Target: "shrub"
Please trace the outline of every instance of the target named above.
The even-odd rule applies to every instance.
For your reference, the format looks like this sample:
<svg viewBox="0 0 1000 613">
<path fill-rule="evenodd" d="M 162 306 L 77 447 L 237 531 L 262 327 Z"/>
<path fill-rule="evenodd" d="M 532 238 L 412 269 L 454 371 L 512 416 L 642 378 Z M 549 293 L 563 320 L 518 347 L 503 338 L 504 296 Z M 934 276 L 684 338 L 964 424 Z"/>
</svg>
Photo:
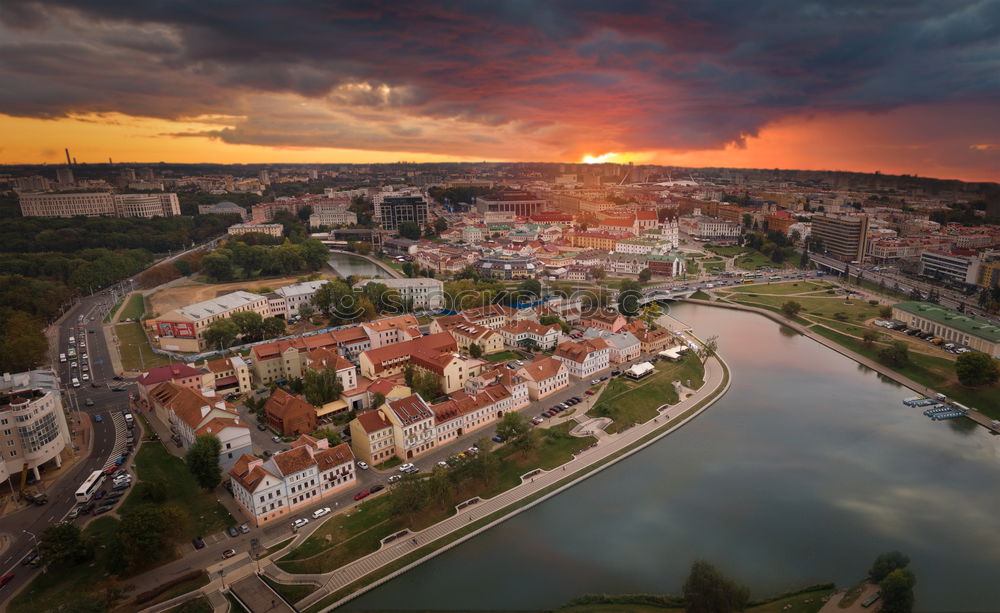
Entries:
<svg viewBox="0 0 1000 613">
<path fill-rule="evenodd" d="M 205 574 L 205 570 L 199 569 L 190 571 L 149 590 L 136 595 L 134 600 L 136 604 L 142 604 L 151 600 L 162 594 L 169 589 L 181 584 L 198 578 Z"/>
</svg>

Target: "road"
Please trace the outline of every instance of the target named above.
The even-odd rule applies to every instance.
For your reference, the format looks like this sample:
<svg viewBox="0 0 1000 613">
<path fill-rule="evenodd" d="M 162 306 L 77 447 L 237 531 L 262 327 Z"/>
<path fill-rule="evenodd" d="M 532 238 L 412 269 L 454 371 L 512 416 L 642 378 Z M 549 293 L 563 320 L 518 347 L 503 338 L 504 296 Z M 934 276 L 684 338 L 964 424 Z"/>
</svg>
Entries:
<svg viewBox="0 0 1000 613">
<path fill-rule="evenodd" d="M 64 404 L 70 414 L 90 421 L 92 437 L 91 453 L 44 490 L 48 494 L 49 503 L 41 507 L 31 506 L 4 516 L 1 529 L 12 537 L 12 543 L 0 558 L 0 574 L 14 573 L 15 578 L 0 591 L 0 604 L 31 579 L 39 570 L 18 564 L 34 547 L 32 533 L 37 539 L 47 527 L 63 520 L 75 504 L 75 491 L 90 472 L 103 468 L 114 451 L 124 443 L 116 437 L 115 420 L 109 417 L 128 405 L 128 391 L 134 390 L 134 382 L 115 382 L 108 347 L 102 329 L 103 310 L 112 304 L 110 294 L 98 293 L 82 299 L 68 311 L 58 330 L 58 346 L 49 348 L 55 357 L 54 363 L 65 388 Z M 70 369 L 70 359 L 65 363 L 58 362 L 58 354 L 67 352 L 69 336 L 75 336 L 78 344 L 78 369 Z M 81 387 L 73 388 L 70 384 L 71 377 L 82 374 L 82 355 L 85 351 L 88 355 L 89 373 L 93 384 L 81 382 Z M 121 384 L 127 391 L 119 392 L 112 391 L 113 384 Z M 95 415 L 103 415 L 100 423 L 94 422 Z M 83 334 L 77 326 L 84 323 Z M 87 406 L 87 400 L 93 401 L 93 406 Z M 87 453 L 88 449 L 80 449 L 80 453 Z"/>
</svg>

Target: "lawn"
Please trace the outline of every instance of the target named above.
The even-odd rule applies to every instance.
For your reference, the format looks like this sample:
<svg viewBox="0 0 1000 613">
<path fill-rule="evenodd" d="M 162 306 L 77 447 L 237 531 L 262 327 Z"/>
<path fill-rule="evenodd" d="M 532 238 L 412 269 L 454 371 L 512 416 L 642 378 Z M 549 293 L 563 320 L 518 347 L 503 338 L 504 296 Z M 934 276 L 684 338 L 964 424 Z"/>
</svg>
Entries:
<svg viewBox="0 0 1000 613">
<path fill-rule="evenodd" d="M 691 295 L 691 298 L 701 300 L 710 300 L 711 296 L 705 292 L 701 290 L 697 290 L 696 292 Z"/>
<path fill-rule="evenodd" d="M 390 496 L 382 495 L 368 499 L 360 505 L 330 518 L 297 548 L 277 561 L 277 565 L 287 572 L 298 573 L 328 572 L 378 550 L 381 539 L 408 527 L 414 530 L 421 530 L 454 514 L 454 505 L 476 496 L 487 498 L 520 484 L 520 476 L 535 468 L 551 469 L 572 459 L 574 452 L 596 442 L 592 437 L 573 437 L 568 434 L 572 424 L 566 423 L 540 431 L 540 441 L 533 450 L 523 453 L 506 446 L 496 449 L 501 461 L 499 473 L 489 487 L 478 481 L 463 481 L 454 487 L 450 503 L 442 507 L 429 507 L 409 524 L 406 517 L 392 515 Z"/>
<path fill-rule="evenodd" d="M 118 520 L 111 517 L 106 516 L 93 519 L 84 530 L 84 536 L 93 539 L 98 543 L 94 561 L 90 564 L 39 573 L 9 604 L 7 610 L 11 613 L 34 613 L 38 611 L 58 610 L 62 606 L 73 601 L 75 595 L 102 589 L 108 580 L 104 570 L 106 553 L 103 543 L 109 542 L 111 535 L 117 530 Z"/>
<path fill-rule="evenodd" d="M 227 592 L 226 597 L 230 604 L 229 613 L 250 613 L 231 593 Z"/>
<path fill-rule="evenodd" d="M 199 589 L 209 584 L 211 580 L 206 570 L 196 577 L 173 586 L 167 589 L 152 599 L 139 605 L 133 604 L 118 607 L 115 613 L 140 613 L 156 604 L 164 602 Z M 187 613 L 198 613 L 205 610 L 200 608 L 197 603 L 202 597 L 183 603 L 176 608 L 168 609 L 172 612 L 181 610 Z M 188 605 L 196 608 L 182 609 L 180 608 Z M 208 611 L 213 610 L 210 606 Z"/>
<path fill-rule="evenodd" d="M 125 298 L 121 298 L 123 299 L 115 303 L 115 304 L 108 312 L 103 319 L 104 323 L 110 323 L 114 315 L 121 306 L 121 305 Z"/>
<path fill-rule="evenodd" d="M 130 319 L 139 319 L 145 314 L 145 309 L 144 296 L 140 293 L 134 293 L 129 297 L 127 305 L 122 310 L 119 315 L 119 321 Z"/>
<path fill-rule="evenodd" d="M 577 604 L 571 603 L 558 609 L 559 613 L 683 613 L 685 608 L 671 605 L 671 601 L 677 601 L 681 597 L 661 596 L 653 594 L 613 595 L 587 596 L 576 600 L 592 602 Z M 752 603 L 744 610 L 755 613 L 815 613 L 821 609 L 827 597 L 835 593 L 835 587 L 808 588 L 801 593 L 789 595 L 779 595 L 762 602 Z M 655 601 L 663 598 L 662 607 Z"/>
<path fill-rule="evenodd" d="M 216 495 L 200 488 L 182 460 L 168 453 L 161 442 L 147 442 L 143 443 L 135 457 L 136 472 L 139 481 L 158 481 L 164 484 L 167 497 L 164 504 L 171 504 L 180 509 L 185 517 L 184 521 L 176 527 L 178 540 L 183 541 L 215 533 L 236 522 L 223 505 L 218 502 Z M 130 494 L 121 505 L 121 510 L 144 503 L 138 497 Z"/>
<path fill-rule="evenodd" d="M 119 340 L 119 346 L 123 368 L 128 371 L 142 371 L 157 366 L 165 365 L 170 363 L 168 357 L 154 353 L 151 348 L 140 323 L 136 322 L 116 324 L 115 332 Z"/>
<path fill-rule="evenodd" d="M 623 377 L 613 379 L 606 387 L 593 407 L 586 414 L 592 417 L 607 416 L 614 422 L 604 430 L 610 433 L 617 432 L 633 424 L 644 423 L 658 415 L 658 408 L 664 404 L 676 404 L 679 400 L 673 382 L 679 380 L 686 385 L 689 380 L 692 388 L 698 388 L 702 385 L 703 367 L 698 357 L 689 351 L 679 362 L 660 361 L 656 367 L 656 373 L 637 382 Z M 603 406 L 610 409 L 610 413 L 605 413 L 597 407 Z"/>
<path fill-rule="evenodd" d="M 711 252 L 724 257 L 731 257 L 747 253 L 751 250 L 742 247 L 736 246 L 723 246 L 709 245 L 705 244 L 704 249 Z"/>
<path fill-rule="evenodd" d="M 483 356 L 483 358 L 491 362 L 501 362 L 520 359 L 520 355 L 508 350 L 494 353 L 492 354 Z"/>
<path fill-rule="evenodd" d="M 293 604 L 301 600 L 316 590 L 319 586 L 308 584 L 288 584 L 280 583 L 265 575 L 260 575 L 264 582 L 268 584 L 272 589 L 283 597 L 288 602 Z"/>
<path fill-rule="evenodd" d="M 817 297 L 780 295 L 773 296 L 765 295 L 760 292 L 768 292 L 764 287 L 758 286 L 756 296 L 742 295 L 737 291 L 726 297 L 731 301 L 754 306 L 768 306 L 780 309 L 785 302 L 791 301 L 798 302 L 802 307 L 799 315 L 808 318 L 813 315 L 837 320 L 836 313 L 842 313 L 847 317 L 842 321 L 853 322 L 864 322 L 865 320 L 879 317 L 880 306 L 873 306 L 862 300 L 853 300 L 847 303 L 842 296 Z"/>
<path fill-rule="evenodd" d="M 737 267 L 747 270 L 756 270 L 760 267 L 784 268 L 789 266 L 789 262 L 779 263 L 775 263 L 767 256 L 759 252 L 753 251 L 739 257 L 734 262 Z"/>
<path fill-rule="evenodd" d="M 750 284 L 726 288 L 727 291 L 742 293 L 777 294 L 785 295 L 796 294 L 809 293 L 827 289 L 829 285 L 825 283 L 819 283 L 804 280 L 791 282 Z"/>
<path fill-rule="evenodd" d="M 168 610 L 168 613 L 212 613 L 214 608 L 206 596 L 201 596 L 201 597 L 191 600 Z"/>
</svg>

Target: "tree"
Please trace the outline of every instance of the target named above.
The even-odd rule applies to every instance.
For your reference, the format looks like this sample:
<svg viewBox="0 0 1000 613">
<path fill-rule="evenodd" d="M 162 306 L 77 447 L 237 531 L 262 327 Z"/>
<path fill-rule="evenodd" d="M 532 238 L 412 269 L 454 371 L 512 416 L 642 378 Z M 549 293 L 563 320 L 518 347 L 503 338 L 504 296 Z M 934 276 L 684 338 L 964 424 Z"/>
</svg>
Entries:
<svg viewBox="0 0 1000 613">
<path fill-rule="evenodd" d="M 893 571 L 899 569 L 905 569 L 911 560 L 904 554 L 898 551 L 883 552 L 876 558 L 868 572 L 868 581 L 871 583 L 879 583 Z"/>
<path fill-rule="evenodd" d="M 648 283 L 652 276 L 652 274 L 649 268 L 645 268 L 638 274 L 638 281 L 643 284 Z"/>
<path fill-rule="evenodd" d="M 398 227 L 398 235 L 401 237 L 413 240 L 419 240 L 421 237 L 421 233 L 419 225 L 413 222 L 401 222 Z"/>
<path fill-rule="evenodd" d="M 0 363 L 4 372 L 18 372 L 32 369 L 43 362 L 46 358 L 48 343 L 42 331 L 43 327 L 43 322 L 23 311 L 4 308 L 0 318 Z"/>
<path fill-rule="evenodd" d="M 316 310 L 314 306 L 310 303 L 306 303 L 299 306 L 298 312 L 299 316 L 306 320 L 309 320 L 315 314 Z"/>
<path fill-rule="evenodd" d="M 236 326 L 243 341 L 253 342 L 262 340 L 263 332 L 263 318 L 259 313 L 252 311 L 244 311 L 231 314 L 230 319 Z"/>
<path fill-rule="evenodd" d="M 873 330 L 866 330 L 863 335 L 863 343 L 865 347 L 871 348 L 879 336 L 877 332 Z"/>
<path fill-rule="evenodd" d="M 637 281 L 625 280 L 621 285 L 617 300 L 618 309 L 624 316 L 634 316 L 638 314 L 641 307 L 639 303 L 642 297 L 642 287 Z"/>
<path fill-rule="evenodd" d="M 202 271 L 210 278 L 219 281 L 229 281 L 233 279 L 234 275 L 234 270 L 233 265 L 229 258 L 220 250 L 206 255 L 202 260 Z"/>
<path fill-rule="evenodd" d="M 888 319 L 892 317 L 892 308 L 889 306 L 880 307 L 879 312 L 880 317 L 884 319 Z"/>
<path fill-rule="evenodd" d="M 402 271 L 405 276 L 410 278 L 414 277 L 414 265 L 410 262 L 404 262 L 401 267 Z"/>
<path fill-rule="evenodd" d="M 229 347 L 233 345 L 239 333 L 239 329 L 235 323 L 229 318 L 223 318 L 215 321 L 211 323 L 204 333 L 204 337 L 207 345 L 214 348 L 221 349 Z"/>
<path fill-rule="evenodd" d="M 451 505 L 453 486 L 451 476 L 448 470 L 443 467 L 436 466 L 427 481 L 426 486 L 426 494 L 429 502 L 441 508 L 445 508 Z"/>
<path fill-rule="evenodd" d="M 284 335 L 286 331 L 286 324 L 285 320 L 277 317 L 269 317 L 262 320 L 261 329 L 263 339 L 272 339 Z"/>
<path fill-rule="evenodd" d="M 221 451 L 221 443 L 215 434 L 205 434 L 197 437 L 185 455 L 185 460 L 189 470 L 198 482 L 200 486 L 207 490 L 213 490 L 221 481 L 222 472 L 219 460 L 219 455 Z"/>
<path fill-rule="evenodd" d="M 511 441 L 527 433 L 530 429 L 527 420 L 522 413 L 513 411 L 505 413 L 496 426 L 496 432 L 499 437 L 506 441 Z"/>
<path fill-rule="evenodd" d="M 448 229 L 448 225 L 447 220 L 441 217 L 436 217 L 434 221 L 434 227 L 436 232 L 440 233 Z"/>
<path fill-rule="evenodd" d="M 594 280 L 600 280 L 604 278 L 606 274 L 605 269 L 600 266 L 596 266 L 591 268 L 591 275 Z"/>
<path fill-rule="evenodd" d="M 471 476 L 482 481 L 487 485 L 491 485 L 495 481 L 499 474 L 500 468 L 500 460 L 493 451 L 493 444 L 491 440 L 485 437 L 480 439 L 475 443 L 479 451 L 475 456 L 468 464 Z"/>
<path fill-rule="evenodd" d="M 64 522 L 47 527 L 42 534 L 38 544 L 38 550 L 44 563 L 49 566 L 60 567 L 67 567 L 78 564 L 90 559 L 93 555 L 93 544 L 84 538 L 82 532 L 78 526 L 69 522 Z"/>
<path fill-rule="evenodd" d="M 303 378 L 303 392 L 308 402 L 314 406 L 319 407 L 338 399 L 343 391 L 343 386 L 335 371 L 329 368 L 325 368 L 320 371 L 309 369 L 305 371 Z"/>
<path fill-rule="evenodd" d="M 477 343 L 472 343 L 469 347 L 469 353 L 471 357 L 479 359 L 483 354 L 483 350 Z"/>
<path fill-rule="evenodd" d="M 781 309 L 784 314 L 787 318 L 791 319 L 795 318 L 802 308 L 801 304 L 795 301 L 787 301 L 782 304 Z"/>
<path fill-rule="evenodd" d="M 883 613 L 911 613 L 914 605 L 914 598 L 913 589 L 916 582 L 914 574 L 909 569 L 897 568 L 890 573 L 879 583 L 882 599 L 882 606 L 880 610 Z"/>
<path fill-rule="evenodd" d="M 690 573 L 683 586 L 683 594 L 685 602 L 685 610 L 689 613 L 732 613 L 745 610 L 750 594 L 748 587 L 739 584 L 724 575 L 714 566 L 703 560 L 698 560 L 693 563 Z"/>
<path fill-rule="evenodd" d="M 537 279 L 529 278 L 522 281 L 518 286 L 518 294 L 528 300 L 526 301 L 534 301 L 541 297 L 542 291 L 541 283 Z"/>
<path fill-rule="evenodd" d="M 322 428 L 313 432 L 311 436 L 317 439 L 326 439 L 331 447 L 341 444 L 342 440 L 339 434 L 334 430 L 330 428 Z"/>
<path fill-rule="evenodd" d="M 176 527 L 183 522 L 183 516 L 177 509 L 169 505 L 142 504 L 137 506 L 125 506 L 121 512 L 121 519 L 116 533 L 121 545 L 128 567 L 139 568 L 171 554 L 172 550 L 170 544 L 179 532 Z"/>
<path fill-rule="evenodd" d="M 376 408 L 380 407 L 384 404 L 386 400 L 384 395 L 379 392 L 374 392 L 372 398 L 372 408 Z"/>
<path fill-rule="evenodd" d="M 1000 375 L 996 361 L 990 355 L 976 351 L 969 351 L 958 356 L 955 366 L 957 377 L 963 386 L 974 387 L 996 383 Z"/>
<path fill-rule="evenodd" d="M 706 362 L 708 358 L 714 355 L 718 349 L 718 335 L 713 335 L 706 340 L 698 351 L 698 355 L 702 362 L 702 363 Z"/>
<path fill-rule="evenodd" d="M 406 386 L 412 388 L 414 387 L 416 380 L 416 375 L 415 368 L 412 362 L 408 362 L 404 368 L 404 381 Z"/>
<path fill-rule="evenodd" d="M 884 348 L 879 351 L 878 356 L 879 360 L 889 365 L 899 367 L 905 366 L 909 364 L 908 345 L 902 341 L 893 341 L 890 346 Z"/>
<path fill-rule="evenodd" d="M 427 499 L 425 480 L 405 477 L 390 487 L 390 512 L 395 516 L 411 516 L 421 511 Z"/>
</svg>

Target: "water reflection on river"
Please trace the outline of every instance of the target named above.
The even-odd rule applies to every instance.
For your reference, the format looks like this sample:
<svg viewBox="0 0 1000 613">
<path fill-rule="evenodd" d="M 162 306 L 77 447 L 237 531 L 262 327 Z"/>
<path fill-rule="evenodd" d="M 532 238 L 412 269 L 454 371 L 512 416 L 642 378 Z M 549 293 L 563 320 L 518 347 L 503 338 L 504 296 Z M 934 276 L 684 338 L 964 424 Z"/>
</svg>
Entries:
<svg viewBox="0 0 1000 613">
<path fill-rule="evenodd" d="M 735 373 L 730 393 L 684 429 L 553 499 L 452 550 L 349 604 L 346 610 L 405 609 L 537 609 L 559 605 L 577 594 L 599 592 L 678 592 L 693 558 L 707 558 L 762 595 L 823 581 L 847 585 L 860 577 L 878 552 L 898 548 L 909 555 L 918 578 L 918 611 L 1000 611 L 1000 592 L 994 582 L 1000 571 L 1000 440 L 965 421 L 933 422 L 899 402 L 908 391 L 837 353 L 754 314 L 680 304 L 671 314 L 692 325 L 701 337 L 719 334 L 720 348 Z"/>
<path fill-rule="evenodd" d="M 366 259 L 355 255 L 342 252 L 330 252 L 328 260 L 329 265 L 341 276 L 345 278 L 348 276 L 385 278 L 390 276 L 378 266 Z"/>
</svg>

